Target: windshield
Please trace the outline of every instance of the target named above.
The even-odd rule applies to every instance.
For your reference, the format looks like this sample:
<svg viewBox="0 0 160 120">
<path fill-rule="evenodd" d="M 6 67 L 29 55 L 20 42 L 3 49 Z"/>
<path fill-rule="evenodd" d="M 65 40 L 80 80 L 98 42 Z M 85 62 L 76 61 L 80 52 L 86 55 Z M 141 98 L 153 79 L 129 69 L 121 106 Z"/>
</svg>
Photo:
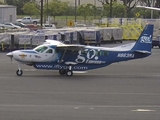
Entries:
<svg viewBox="0 0 160 120">
<path fill-rule="evenodd" d="M 52 51 L 54 50 L 50 49 L 46 51 L 46 53 L 50 53 L 49 54 L 54 52 Z"/>
<path fill-rule="evenodd" d="M 35 51 L 42 53 L 43 52 L 47 49 L 49 48 L 45 46 L 41 46 L 36 48 L 35 47 Z"/>
</svg>

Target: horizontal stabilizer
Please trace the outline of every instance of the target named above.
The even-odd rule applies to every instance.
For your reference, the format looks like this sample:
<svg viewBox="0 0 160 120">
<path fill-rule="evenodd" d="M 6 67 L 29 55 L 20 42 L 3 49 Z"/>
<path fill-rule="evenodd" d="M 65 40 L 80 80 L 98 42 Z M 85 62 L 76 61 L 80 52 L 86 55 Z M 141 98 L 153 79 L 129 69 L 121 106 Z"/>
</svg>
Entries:
<svg viewBox="0 0 160 120">
<path fill-rule="evenodd" d="M 148 51 L 136 50 L 135 52 L 146 54 L 152 54 L 150 53 L 152 52 Z"/>
<path fill-rule="evenodd" d="M 66 65 L 76 65 L 78 63 L 74 62 L 65 62 Z"/>
</svg>

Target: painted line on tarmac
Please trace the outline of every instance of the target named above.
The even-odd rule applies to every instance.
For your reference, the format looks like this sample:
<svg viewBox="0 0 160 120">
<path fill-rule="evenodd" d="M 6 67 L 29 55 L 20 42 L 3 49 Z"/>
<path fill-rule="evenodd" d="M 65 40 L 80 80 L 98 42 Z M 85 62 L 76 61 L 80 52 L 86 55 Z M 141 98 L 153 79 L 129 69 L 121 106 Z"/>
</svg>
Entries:
<svg viewBox="0 0 160 120">
<path fill-rule="evenodd" d="M 17 93 L 26 94 L 24 93 L 31 94 L 74 94 L 79 95 L 77 94 L 88 95 L 134 95 L 149 96 L 160 96 L 160 94 L 150 93 L 102 93 L 88 92 L 39 92 L 25 91 L 0 91 L 0 93 Z"/>
<path fill-rule="evenodd" d="M 49 104 L 51 105 L 47 104 L 45 105 L 35 104 L 37 105 L 31 104 L 26 105 L 28 104 L 0 104 L 0 107 L 57 107 L 61 108 L 59 107 L 66 108 L 71 108 L 75 109 L 86 108 L 92 109 L 97 108 L 148 108 L 146 109 L 142 109 L 130 110 L 133 111 L 141 112 L 144 111 L 148 112 L 151 111 L 157 111 L 155 110 L 149 110 L 151 109 L 160 108 L 160 106 L 146 105 L 145 107 L 144 105 L 140 106 L 141 105 L 137 106 L 136 105 L 134 106 L 135 105 L 129 106 L 124 106 L 104 105 L 105 106 L 101 105 L 57 105 Z"/>
<path fill-rule="evenodd" d="M 137 110 L 132 110 L 130 111 L 137 112 L 153 112 L 157 110 L 144 109 L 135 109 Z"/>
</svg>

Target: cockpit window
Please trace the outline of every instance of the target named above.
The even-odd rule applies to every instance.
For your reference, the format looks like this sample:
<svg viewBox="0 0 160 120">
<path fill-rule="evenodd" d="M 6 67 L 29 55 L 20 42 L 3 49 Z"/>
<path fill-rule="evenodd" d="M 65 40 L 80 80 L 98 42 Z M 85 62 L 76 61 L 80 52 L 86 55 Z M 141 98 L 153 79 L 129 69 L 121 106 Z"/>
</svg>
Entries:
<svg viewBox="0 0 160 120">
<path fill-rule="evenodd" d="M 34 50 L 41 53 L 45 51 L 48 47 L 44 46 L 42 46 L 37 48 Z"/>
<path fill-rule="evenodd" d="M 46 54 L 47 53 L 53 53 L 53 51 L 54 50 L 51 49 L 47 50 Z"/>
</svg>

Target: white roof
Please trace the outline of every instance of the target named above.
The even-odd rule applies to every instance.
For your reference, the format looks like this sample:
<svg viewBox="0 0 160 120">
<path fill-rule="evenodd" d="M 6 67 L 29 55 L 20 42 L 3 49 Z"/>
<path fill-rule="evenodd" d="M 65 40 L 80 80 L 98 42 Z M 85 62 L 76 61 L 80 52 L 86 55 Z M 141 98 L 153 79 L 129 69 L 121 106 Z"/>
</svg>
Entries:
<svg viewBox="0 0 160 120">
<path fill-rule="evenodd" d="M 8 5 L 0 5 L 0 8 L 16 8 L 16 6 Z"/>
</svg>

